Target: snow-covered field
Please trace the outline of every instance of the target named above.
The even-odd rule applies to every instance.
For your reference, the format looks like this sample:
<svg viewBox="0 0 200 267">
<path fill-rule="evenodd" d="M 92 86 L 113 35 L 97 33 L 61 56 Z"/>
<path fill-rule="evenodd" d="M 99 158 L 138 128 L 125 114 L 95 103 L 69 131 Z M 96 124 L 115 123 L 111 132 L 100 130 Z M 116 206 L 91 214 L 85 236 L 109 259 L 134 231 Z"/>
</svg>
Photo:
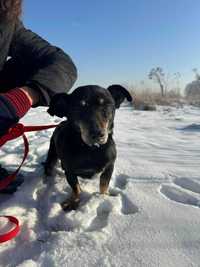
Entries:
<svg viewBox="0 0 200 267">
<path fill-rule="evenodd" d="M 171 108 L 161 108 L 155 112 L 134 111 L 129 107 L 123 106 L 117 113 L 115 121 L 115 140 L 117 144 L 118 156 L 110 188 L 111 196 L 103 196 L 98 194 L 98 178 L 91 181 L 81 181 L 84 194 L 80 208 L 76 211 L 65 213 L 61 210 L 59 203 L 66 198 L 70 191 L 60 167 L 58 166 L 57 175 L 45 184 L 42 179 L 43 173 L 41 162 L 45 159 L 48 148 L 49 138 L 53 130 L 28 134 L 30 145 L 30 154 L 22 170 L 26 180 L 19 190 L 11 197 L 0 195 L 0 214 L 13 215 L 18 217 L 21 223 L 21 232 L 15 240 L 0 245 L 0 266 L 4 267 L 8 266 L 29 267 L 41 266 L 45 267 L 62 266 L 78 267 L 89 266 L 158 267 L 169 267 L 200 266 L 200 122 L 200 109 L 185 106 L 181 109 Z M 23 152 L 22 140 L 18 139 L 9 143 L 0 150 L 0 162 L 15 170 L 20 162 Z M 33 109 L 24 119 L 25 124 L 47 124 L 60 121 L 48 116 L 44 109 Z M 0 231 L 7 230 L 12 227 L 2 220 Z"/>
</svg>

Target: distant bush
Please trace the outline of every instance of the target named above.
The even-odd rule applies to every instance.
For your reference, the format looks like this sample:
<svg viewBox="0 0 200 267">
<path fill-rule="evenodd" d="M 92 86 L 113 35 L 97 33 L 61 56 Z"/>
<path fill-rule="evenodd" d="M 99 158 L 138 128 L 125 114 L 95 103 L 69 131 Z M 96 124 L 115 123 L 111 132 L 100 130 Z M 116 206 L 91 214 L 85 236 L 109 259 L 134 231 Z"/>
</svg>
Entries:
<svg viewBox="0 0 200 267">
<path fill-rule="evenodd" d="M 165 96 L 163 96 L 159 93 L 149 89 L 138 90 L 133 88 L 134 87 L 129 87 L 129 91 L 131 92 L 133 99 L 133 105 L 135 109 L 142 110 L 149 110 L 151 111 L 156 110 L 156 105 L 171 106 L 182 106 L 185 102 L 183 98 L 180 94 L 180 93 L 175 90 L 171 90 L 167 92 Z"/>
<path fill-rule="evenodd" d="M 188 103 L 192 105 L 200 106 L 200 80 L 196 80 L 192 82 L 187 85 L 185 89 L 185 97 Z"/>
</svg>

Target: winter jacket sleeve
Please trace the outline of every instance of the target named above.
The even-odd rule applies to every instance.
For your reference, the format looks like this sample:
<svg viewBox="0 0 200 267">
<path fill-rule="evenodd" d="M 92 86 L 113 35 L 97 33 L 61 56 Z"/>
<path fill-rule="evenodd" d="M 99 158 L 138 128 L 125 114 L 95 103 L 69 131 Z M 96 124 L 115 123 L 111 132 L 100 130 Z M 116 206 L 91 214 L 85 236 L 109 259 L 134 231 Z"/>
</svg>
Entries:
<svg viewBox="0 0 200 267">
<path fill-rule="evenodd" d="M 25 85 L 30 87 L 41 92 L 41 99 L 37 105 L 48 105 L 51 97 L 56 93 L 67 92 L 70 90 L 77 78 L 77 71 L 75 66 L 70 57 L 65 53 L 61 49 L 51 45 L 46 41 L 36 34 L 29 30 L 25 28 L 22 22 L 17 22 L 15 28 L 15 29 L 10 48 L 10 56 L 17 62 L 18 62 L 22 69 L 21 71 L 27 72 L 27 79 Z"/>
</svg>

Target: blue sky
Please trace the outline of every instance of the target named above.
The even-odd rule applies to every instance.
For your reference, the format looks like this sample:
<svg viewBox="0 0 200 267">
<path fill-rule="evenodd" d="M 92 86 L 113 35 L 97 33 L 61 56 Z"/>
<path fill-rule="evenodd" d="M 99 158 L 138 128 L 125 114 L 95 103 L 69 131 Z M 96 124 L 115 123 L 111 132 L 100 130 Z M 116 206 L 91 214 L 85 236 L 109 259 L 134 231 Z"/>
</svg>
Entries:
<svg viewBox="0 0 200 267">
<path fill-rule="evenodd" d="M 113 83 L 125 83 L 134 84 L 147 79 L 148 72 L 152 67 L 161 66 L 166 73 L 180 72 L 182 76 L 182 85 L 190 81 L 194 76 L 191 70 L 195 67 L 200 68 L 200 0 L 102 0 L 57 0 L 59 1 L 47 0 L 38 1 L 32 0 L 26 0 L 24 3 L 24 13 L 23 17 L 25 25 L 52 43 L 64 49 L 73 59 L 77 66 L 79 74 L 77 85 L 84 84 L 98 84 L 106 86 Z"/>
</svg>

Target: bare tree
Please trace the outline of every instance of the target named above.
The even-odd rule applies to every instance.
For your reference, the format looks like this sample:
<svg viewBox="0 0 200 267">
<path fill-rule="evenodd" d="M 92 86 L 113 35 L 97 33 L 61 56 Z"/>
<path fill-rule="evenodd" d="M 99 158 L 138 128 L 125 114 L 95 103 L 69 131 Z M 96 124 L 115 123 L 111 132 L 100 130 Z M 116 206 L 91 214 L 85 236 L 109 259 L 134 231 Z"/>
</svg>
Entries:
<svg viewBox="0 0 200 267">
<path fill-rule="evenodd" d="M 174 78 L 176 86 L 176 88 L 175 88 L 177 92 L 177 94 L 180 94 L 180 84 L 181 76 L 180 72 L 175 72 L 174 74 Z"/>
<path fill-rule="evenodd" d="M 152 68 L 148 76 L 149 78 L 150 79 L 156 82 L 156 84 L 157 82 L 159 86 L 161 91 L 161 95 L 164 96 L 165 94 L 165 85 L 164 87 L 165 83 L 165 75 L 161 67 L 156 67 L 158 68 Z"/>
</svg>

